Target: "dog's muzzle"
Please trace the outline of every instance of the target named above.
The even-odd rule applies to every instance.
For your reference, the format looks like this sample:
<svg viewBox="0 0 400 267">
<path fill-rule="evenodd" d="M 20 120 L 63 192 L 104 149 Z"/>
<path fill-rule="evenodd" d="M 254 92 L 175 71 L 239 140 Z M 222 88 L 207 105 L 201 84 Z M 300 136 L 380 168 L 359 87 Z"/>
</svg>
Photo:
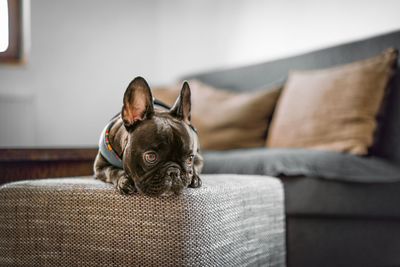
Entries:
<svg viewBox="0 0 400 267">
<path fill-rule="evenodd" d="M 158 169 L 143 176 L 140 182 L 136 184 L 137 188 L 144 194 L 152 196 L 169 195 L 174 193 L 179 194 L 182 190 L 188 186 L 190 182 L 190 178 L 188 174 L 183 171 L 181 167 L 177 164 L 172 162 L 168 162 Z"/>
</svg>

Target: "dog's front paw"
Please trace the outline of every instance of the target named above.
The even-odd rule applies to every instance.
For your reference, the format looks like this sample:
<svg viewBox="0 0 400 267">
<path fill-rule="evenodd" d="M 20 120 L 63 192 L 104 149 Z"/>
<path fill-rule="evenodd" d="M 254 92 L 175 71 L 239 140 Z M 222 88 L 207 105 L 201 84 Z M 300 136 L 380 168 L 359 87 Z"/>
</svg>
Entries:
<svg viewBox="0 0 400 267">
<path fill-rule="evenodd" d="M 202 183 L 202 182 L 200 178 L 197 174 L 194 174 L 192 178 L 192 180 L 189 186 L 191 188 L 197 188 L 201 187 Z"/>
<path fill-rule="evenodd" d="M 129 178 L 124 175 L 118 179 L 116 186 L 117 191 L 124 195 L 129 195 L 134 193 L 138 191 L 137 190 L 133 183 Z"/>
</svg>

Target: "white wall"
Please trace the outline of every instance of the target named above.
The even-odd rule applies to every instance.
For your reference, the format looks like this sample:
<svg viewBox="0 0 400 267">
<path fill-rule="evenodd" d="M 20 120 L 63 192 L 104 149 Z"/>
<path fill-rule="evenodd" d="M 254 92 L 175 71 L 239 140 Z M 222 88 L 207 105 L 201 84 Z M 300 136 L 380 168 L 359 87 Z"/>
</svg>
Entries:
<svg viewBox="0 0 400 267">
<path fill-rule="evenodd" d="M 159 45 L 157 61 L 158 70 L 157 75 L 163 82 L 167 82 L 187 71 L 194 71 L 253 63 L 290 56 L 320 48 L 400 29 L 400 0 L 327 0 L 323 1 L 315 0 L 263 0 L 241 0 L 237 1 L 221 0 L 217 1 L 173 0 L 171 1 L 161 1 L 158 16 L 158 31 Z"/>
<path fill-rule="evenodd" d="M 400 8 L 400 1 L 394 0 L 347 1 L 341 0 L 318 1 L 314 0 L 289 0 L 271 1 L 241 0 L 237 1 L 221 0 L 173 0 L 127 1 L 87 0 L 83 1 L 35 0 L 31 2 L 31 48 L 28 64 L 21 66 L 0 66 L 0 146 L 92 146 L 97 143 L 98 135 L 107 120 L 120 109 L 124 90 L 129 81 L 136 75 L 143 75 L 153 85 L 168 83 L 187 73 L 230 66 L 238 66 L 292 55 L 377 34 L 400 29 L 400 18 L 397 12 Z"/>
<path fill-rule="evenodd" d="M 22 104 L 0 108 L 0 119 L 6 116 L 16 121 L 24 121 L 28 116 L 35 121 L 33 127 L 10 120 L 0 120 L 0 146 L 28 145 L 37 146 L 75 146 L 96 145 L 100 130 L 111 116 L 119 111 L 122 101 L 121 96 L 132 77 L 140 74 L 147 77 L 154 77 L 154 52 L 156 44 L 154 40 L 156 26 L 154 8 L 156 1 L 92 1 L 33 0 L 31 4 L 31 52 L 26 66 L 0 66 L 0 98 L 19 100 L 13 95 L 31 96 L 32 103 L 23 102 L 31 108 L 31 113 L 27 114 L 18 108 Z M 10 132 L 29 131 L 29 138 L 20 138 L 16 135 L 10 135 Z"/>
</svg>

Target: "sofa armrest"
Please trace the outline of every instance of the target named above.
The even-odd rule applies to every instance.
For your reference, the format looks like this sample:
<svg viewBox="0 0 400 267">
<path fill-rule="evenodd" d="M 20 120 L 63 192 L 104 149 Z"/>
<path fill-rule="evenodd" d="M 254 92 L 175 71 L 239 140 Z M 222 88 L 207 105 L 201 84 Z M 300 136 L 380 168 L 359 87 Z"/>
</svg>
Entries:
<svg viewBox="0 0 400 267">
<path fill-rule="evenodd" d="M 0 188 L 0 265 L 20 266 L 24 265 L 47 266 L 225 266 L 259 265 L 278 266 L 285 265 L 285 244 L 283 191 L 281 182 L 277 179 L 263 176 L 237 175 L 203 175 L 203 188 L 185 190 L 182 195 L 155 198 L 139 195 L 123 196 L 118 194 L 111 185 L 92 179 L 77 178 L 24 181 L 6 184 Z"/>
</svg>

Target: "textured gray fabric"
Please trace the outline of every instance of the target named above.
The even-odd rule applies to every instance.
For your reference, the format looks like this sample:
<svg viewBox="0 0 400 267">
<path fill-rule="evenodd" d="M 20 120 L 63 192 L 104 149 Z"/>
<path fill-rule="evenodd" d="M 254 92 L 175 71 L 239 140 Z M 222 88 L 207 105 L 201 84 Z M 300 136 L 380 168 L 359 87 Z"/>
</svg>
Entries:
<svg viewBox="0 0 400 267">
<path fill-rule="evenodd" d="M 287 230 L 289 234 L 288 239 L 288 266 L 325 267 L 396 267 L 400 266 L 400 225 L 398 221 L 382 219 L 375 220 L 340 218 L 315 217 L 311 216 L 305 217 L 297 217 L 291 217 L 288 221 Z"/>
<path fill-rule="evenodd" d="M 186 189 L 182 195 L 156 198 L 139 195 L 123 196 L 116 193 L 112 186 L 92 179 L 57 179 L 15 182 L 0 187 L 0 266 L 247 266 L 285 266 L 285 233 L 282 183 L 278 179 L 269 177 L 229 175 L 203 175 L 203 187 L 196 189 Z"/>
<path fill-rule="evenodd" d="M 243 149 L 219 152 L 203 152 L 204 160 L 204 173 L 225 173 L 254 174 L 274 176 L 301 176 L 316 177 L 342 181 L 372 183 L 400 181 L 400 168 L 383 159 L 375 157 L 363 157 L 342 153 L 324 151 L 300 149 L 276 149 L 261 148 L 257 149 Z"/>
<path fill-rule="evenodd" d="M 387 219 L 400 220 L 400 211 L 399 207 L 400 199 L 400 182 L 384 183 L 348 183 L 323 180 L 323 179 L 300 177 L 288 177 L 282 179 L 284 183 L 285 193 L 285 212 L 287 216 L 296 216 L 319 217 L 323 216 L 331 218 L 336 218 L 373 219 Z"/>
<path fill-rule="evenodd" d="M 268 62 L 241 67 L 234 68 L 189 75 L 184 78 L 189 79 L 194 78 L 218 88 L 222 88 L 231 89 L 235 91 L 241 91 L 258 90 L 262 85 L 272 83 L 286 78 L 290 70 L 307 70 L 312 69 L 325 68 L 367 58 L 378 54 L 389 47 L 400 48 L 400 31 L 387 34 L 350 43 L 332 47 L 296 56 Z M 372 155 L 386 158 L 400 165 L 400 75 L 398 70 L 396 76 L 389 89 L 384 107 L 378 119 L 378 127 L 375 145 L 371 151 Z"/>
</svg>

